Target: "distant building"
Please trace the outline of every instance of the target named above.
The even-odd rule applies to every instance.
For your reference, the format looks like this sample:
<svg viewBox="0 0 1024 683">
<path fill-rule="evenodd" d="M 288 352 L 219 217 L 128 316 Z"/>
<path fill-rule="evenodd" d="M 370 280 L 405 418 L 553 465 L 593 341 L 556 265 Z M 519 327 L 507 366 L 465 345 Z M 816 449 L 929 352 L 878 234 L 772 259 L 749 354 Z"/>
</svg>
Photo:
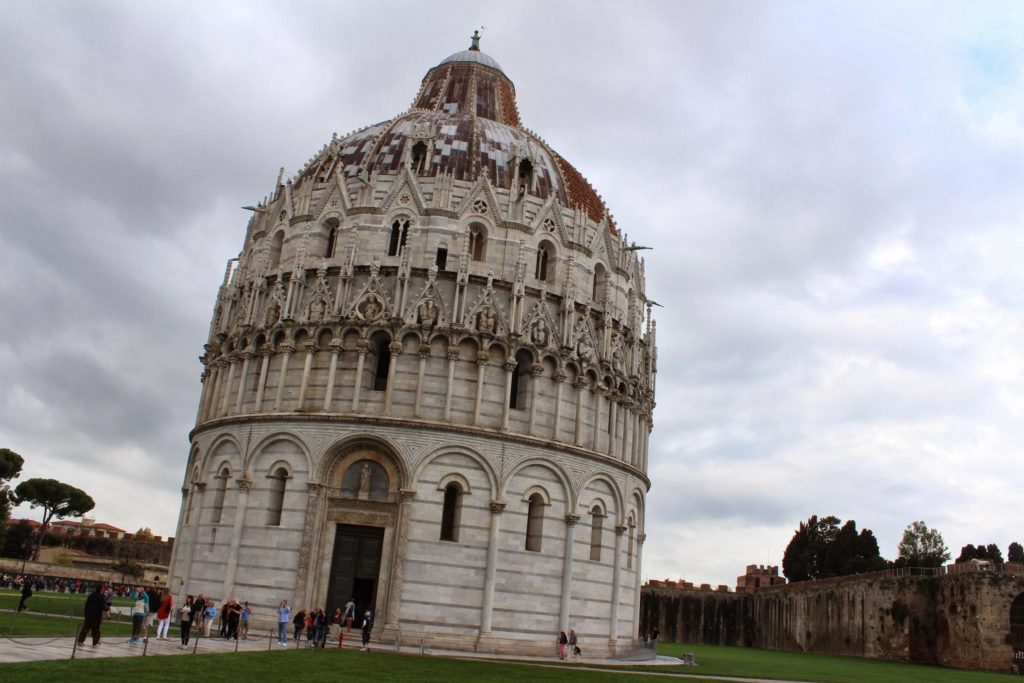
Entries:
<svg viewBox="0 0 1024 683">
<path fill-rule="evenodd" d="M 778 566 L 765 565 L 747 565 L 745 575 L 737 577 L 736 589 L 736 593 L 753 592 L 761 588 L 785 584 L 787 580 L 783 577 L 779 576 L 779 570 Z"/>
</svg>

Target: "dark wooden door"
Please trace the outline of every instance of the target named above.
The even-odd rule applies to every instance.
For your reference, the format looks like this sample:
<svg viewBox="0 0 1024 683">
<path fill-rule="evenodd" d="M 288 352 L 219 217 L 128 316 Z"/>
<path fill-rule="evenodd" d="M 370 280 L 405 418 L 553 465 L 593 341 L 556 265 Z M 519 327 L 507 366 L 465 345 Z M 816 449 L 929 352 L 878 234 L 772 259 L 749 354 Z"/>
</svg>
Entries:
<svg viewBox="0 0 1024 683">
<path fill-rule="evenodd" d="M 384 528 L 352 525 L 337 524 L 326 606 L 329 615 L 337 608 L 343 608 L 351 597 L 356 602 L 356 618 L 353 624 L 361 624 L 363 615 L 367 609 L 373 610 L 376 600 L 383 543 Z"/>
</svg>

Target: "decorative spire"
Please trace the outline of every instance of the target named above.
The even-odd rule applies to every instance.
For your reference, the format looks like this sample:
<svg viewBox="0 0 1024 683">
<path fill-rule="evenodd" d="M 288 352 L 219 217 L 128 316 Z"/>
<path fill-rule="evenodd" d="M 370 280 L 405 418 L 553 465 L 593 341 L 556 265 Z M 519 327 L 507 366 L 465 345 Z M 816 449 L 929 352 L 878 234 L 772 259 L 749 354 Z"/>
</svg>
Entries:
<svg viewBox="0 0 1024 683">
<path fill-rule="evenodd" d="M 471 37 L 471 45 L 469 48 L 470 51 L 480 51 L 480 47 L 479 44 L 481 36 L 478 30 L 475 30 L 473 35 Z"/>
</svg>

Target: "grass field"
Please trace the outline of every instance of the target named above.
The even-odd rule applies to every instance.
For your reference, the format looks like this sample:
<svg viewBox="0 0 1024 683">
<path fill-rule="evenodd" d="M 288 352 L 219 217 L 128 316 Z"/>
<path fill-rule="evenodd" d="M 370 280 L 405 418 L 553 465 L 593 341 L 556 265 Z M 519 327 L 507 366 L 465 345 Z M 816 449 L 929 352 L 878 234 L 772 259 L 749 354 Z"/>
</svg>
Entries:
<svg viewBox="0 0 1024 683">
<path fill-rule="evenodd" d="M 128 679 L 135 681 L 155 682 L 252 680 L 273 681 L 317 681 L 338 680 L 403 682 L 408 681 L 442 682 L 463 681 L 485 682 L 514 681 L 583 683 L 590 681 L 623 681 L 627 683 L 652 683 L 652 677 L 619 672 L 601 673 L 589 670 L 575 670 L 571 667 L 541 667 L 502 662 L 485 662 L 348 650 L 324 649 L 232 654 L 205 655 L 198 659 L 189 656 L 130 658 L 44 662 L 0 665 L 0 680 L 21 683 L 50 683 L 54 681 L 95 682 Z"/>
<path fill-rule="evenodd" d="M 68 615 L 70 613 L 80 617 L 84 606 L 87 595 L 42 592 L 36 592 L 26 601 L 30 612 L 36 613 Z M 16 609 L 21 599 L 20 591 L 5 589 L 0 589 L 0 609 Z M 131 601 L 127 598 L 115 598 L 113 604 L 119 606 L 131 606 Z"/>
<path fill-rule="evenodd" d="M 1014 675 L 964 671 L 938 667 L 891 662 L 852 657 L 761 650 L 752 648 L 688 645 L 661 643 L 658 647 L 659 654 L 679 656 L 687 652 L 694 653 L 698 667 L 674 667 L 658 671 L 678 671 L 705 675 L 755 677 L 828 683 L 1021 683 L 1022 678 Z"/>
</svg>

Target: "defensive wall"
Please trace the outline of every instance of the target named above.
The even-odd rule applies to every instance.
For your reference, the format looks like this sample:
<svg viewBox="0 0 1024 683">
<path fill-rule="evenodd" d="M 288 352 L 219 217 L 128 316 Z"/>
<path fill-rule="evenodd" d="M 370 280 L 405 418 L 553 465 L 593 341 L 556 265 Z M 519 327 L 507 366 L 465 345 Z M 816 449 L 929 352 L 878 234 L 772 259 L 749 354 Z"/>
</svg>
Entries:
<svg viewBox="0 0 1024 683">
<path fill-rule="evenodd" d="M 973 669 L 1008 671 L 1020 666 L 1019 625 L 1011 634 L 1011 604 L 1024 602 L 1024 567 L 1005 565 L 999 571 L 960 572 L 947 568 L 929 575 L 902 569 L 763 588 L 752 593 L 739 593 L 644 586 L 641 599 L 641 634 L 657 628 L 662 641 L 755 647 L 778 650 L 845 655 Z"/>
</svg>

